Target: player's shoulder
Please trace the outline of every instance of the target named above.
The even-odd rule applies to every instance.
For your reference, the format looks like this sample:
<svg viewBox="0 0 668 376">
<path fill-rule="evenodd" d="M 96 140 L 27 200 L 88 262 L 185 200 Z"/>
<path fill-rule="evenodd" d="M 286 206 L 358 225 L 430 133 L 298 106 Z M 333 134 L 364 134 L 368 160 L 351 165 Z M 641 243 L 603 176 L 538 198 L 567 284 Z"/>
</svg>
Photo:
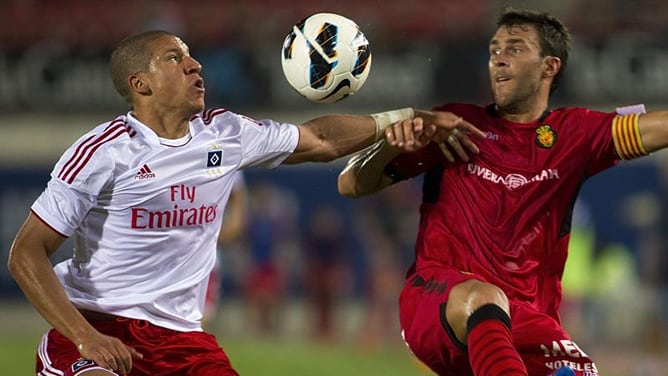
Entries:
<svg viewBox="0 0 668 376">
<path fill-rule="evenodd" d="M 212 107 L 207 109 L 197 114 L 192 116 L 190 120 L 192 122 L 201 123 L 206 126 L 217 123 L 224 119 L 229 119 L 234 118 L 238 115 L 228 109 L 220 107 Z"/>
<path fill-rule="evenodd" d="M 247 130 L 273 129 L 277 126 L 281 126 L 285 124 L 275 120 L 265 118 L 261 119 L 222 108 L 210 108 L 191 118 L 191 123 L 195 125 L 197 130 L 204 130 L 216 134 L 230 136 L 228 135 L 240 134 Z"/>
<path fill-rule="evenodd" d="M 67 161 L 79 161 L 102 160 L 110 160 L 116 158 L 126 158 L 132 145 L 136 143 L 139 138 L 140 131 L 137 124 L 133 124 L 126 115 L 120 115 L 113 119 L 104 122 L 97 125 L 77 139 L 61 157 L 60 163 Z"/>
<path fill-rule="evenodd" d="M 252 124 L 261 125 L 261 122 L 253 118 L 222 107 L 214 107 L 206 109 L 202 112 L 193 116 L 190 120 L 193 123 L 209 129 L 229 130 L 231 128 L 240 128 L 245 125 Z"/>
<path fill-rule="evenodd" d="M 604 119 L 612 117 L 617 114 L 614 112 L 607 112 L 584 107 L 567 106 L 556 108 L 551 110 L 548 116 L 548 119 L 569 121 L 590 121 L 600 119 Z"/>
<path fill-rule="evenodd" d="M 594 114 L 609 114 L 614 112 L 607 112 L 590 108 L 585 107 L 571 106 L 566 106 L 562 107 L 559 107 L 551 110 L 551 113 L 558 115 L 582 116 L 586 116 Z"/>
<path fill-rule="evenodd" d="M 122 115 L 110 120 L 106 121 L 95 126 L 76 140 L 72 147 L 81 147 L 85 145 L 89 148 L 93 148 L 98 149 L 125 142 L 133 138 L 137 133 L 135 129 L 129 124 L 126 116 Z"/>
<path fill-rule="evenodd" d="M 88 176 L 102 177 L 107 175 L 99 171 L 112 169 L 117 160 L 127 158 L 128 150 L 126 146 L 138 132 L 129 125 L 126 116 L 120 116 L 114 119 L 102 123 L 96 126 L 76 140 L 69 149 L 65 151 L 55 166 L 53 172 L 60 180 L 77 186 L 87 192 L 92 191 L 85 187 L 95 184 Z"/>
</svg>

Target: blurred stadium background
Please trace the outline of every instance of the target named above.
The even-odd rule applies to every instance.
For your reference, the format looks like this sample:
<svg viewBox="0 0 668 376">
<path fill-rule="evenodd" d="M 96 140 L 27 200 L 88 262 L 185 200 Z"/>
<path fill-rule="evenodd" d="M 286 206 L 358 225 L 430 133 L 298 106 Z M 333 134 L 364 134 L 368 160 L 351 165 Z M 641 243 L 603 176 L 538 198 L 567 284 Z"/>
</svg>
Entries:
<svg viewBox="0 0 668 376">
<path fill-rule="evenodd" d="M 204 68 L 208 102 L 257 118 L 270 118 L 295 122 L 328 112 L 367 113 L 404 105 L 427 107 L 446 101 L 470 101 L 483 104 L 489 100 L 486 72 L 488 38 L 494 30 L 493 20 L 503 5 L 544 9 L 562 18 L 574 33 L 575 45 L 563 85 L 553 99 L 553 106 L 577 105 L 612 111 L 616 106 L 645 103 L 649 109 L 665 108 L 668 95 L 668 2 L 661 0 L 582 0 L 540 1 L 446 0 L 433 1 L 349 0 L 143 1 L 113 0 L 0 0 L 0 256 L 0 373 L 14 375 L 32 374 L 35 345 L 46 325 L 27 305 L 7 272 L 5 260 L 13 238 L 30 205 L 46 182 L 52 165 L 63 150 L 89 128 L 127 110 L 110 85 L 106 64 L 112 44 L 128 34 L 150 28 L 168 29 L 182 36 Z M 411 260 L 419 197 L 419 182 L 404 183 L 372 198 L 345 200 L 336 194 L 336 178 L 342 162 L 246 172 L 252 200 L 251 225 L 244 239 L 224 250 L 222 304 L 212 327 L 242 375 L 312 374 L 317 375 L 428 375 L 403 347 L 397 328 L 396 300 L 405 268 Z M 571 254 L 565 279 L 564 321 L 579 345 L 596 358 L 603 375 L 651 376 L 668 374 L 668 154 L 660 154 L 615 168 L 589 180 L 577 202 Z M 364 88 L 355 96 L 335 105 L 315 105 L 298 96 L 283 79 L 278 56 L 283 39 L 295 21 L 320 11 L 338 12 L 358 22 L 372 44 L 373 60 L 371 74 Z M 270 298 L 249 299 L 248 275 L 255 265 L 270 260 L 283 281 Z M 69 243 L 54 257 L 54 262 L 67 257 L 71 250 Z"/>
</svg>

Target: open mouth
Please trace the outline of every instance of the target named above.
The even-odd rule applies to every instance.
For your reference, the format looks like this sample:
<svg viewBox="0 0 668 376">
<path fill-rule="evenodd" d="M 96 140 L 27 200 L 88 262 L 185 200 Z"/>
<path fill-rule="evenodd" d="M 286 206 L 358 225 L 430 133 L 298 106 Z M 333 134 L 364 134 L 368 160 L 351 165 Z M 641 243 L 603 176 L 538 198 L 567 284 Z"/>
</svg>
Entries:
<svg viewBox="0 0 668 376">
<path fill-rule="evenodd" d="M 194 85 L 197 89 L 204 90 L 204 83 L 203 79 L 200 78 L 195 81 Z"/>
</svg>

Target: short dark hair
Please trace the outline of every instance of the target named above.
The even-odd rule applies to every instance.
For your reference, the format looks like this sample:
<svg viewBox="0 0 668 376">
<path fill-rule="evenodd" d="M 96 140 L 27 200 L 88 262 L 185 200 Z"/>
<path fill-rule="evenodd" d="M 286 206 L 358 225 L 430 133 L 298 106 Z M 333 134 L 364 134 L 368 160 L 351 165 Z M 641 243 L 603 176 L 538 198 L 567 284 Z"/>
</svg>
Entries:
<svg viewBox="0 0 668 376">
<path fill-rule="evenodd" d="M 148 70 L 152 56 L 152 52 L 148 46 L 149 42 L 164 36 L 175 36 L 172 33 L 161 30 L 150 30 L 125 38 L 118 43 L 111 54 L 109 66 L 110 73 L 113 84 L 117 92 L 129 103 L 131 102 L 130 91 L 127 82 L 128 77 L 136 73 Z"/>
<path fill-rule="evenodd" d="M 554 92 L 559 85 L 566 67 L 571 48 L 571 36 L 570 32 L 564 24 L 555 17 L 545 12 L 541 12 L 532 10 L 520 10 L 508 7 L 503 9 L 497 21 L 497 28 L 524 25 L 532 25 L 536 28 L 539 39 L 541 51 L 541 56 L 551 56 L 558 57 L 561 61 L 561 67 L 559 71 L 555 76 L 550 87 L 550 93 Z"/>
</svg>

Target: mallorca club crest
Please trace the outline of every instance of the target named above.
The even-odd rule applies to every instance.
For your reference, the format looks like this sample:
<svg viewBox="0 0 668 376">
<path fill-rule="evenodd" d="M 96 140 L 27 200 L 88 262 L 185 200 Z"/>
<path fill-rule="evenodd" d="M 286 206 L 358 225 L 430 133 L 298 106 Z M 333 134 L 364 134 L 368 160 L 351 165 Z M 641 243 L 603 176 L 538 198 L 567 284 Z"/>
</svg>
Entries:
<svg viewBox="0 0 668 376">
<path fill-rule="evenodd" d="M 550 125 L 545 124 L 540 126 L 536 129 L 536 140 L 535 138 L 536 145 L 542 148 L 549 149 L 553 147 L 557 140 L 557 133 L 552 129 Z"/>
</svg>

